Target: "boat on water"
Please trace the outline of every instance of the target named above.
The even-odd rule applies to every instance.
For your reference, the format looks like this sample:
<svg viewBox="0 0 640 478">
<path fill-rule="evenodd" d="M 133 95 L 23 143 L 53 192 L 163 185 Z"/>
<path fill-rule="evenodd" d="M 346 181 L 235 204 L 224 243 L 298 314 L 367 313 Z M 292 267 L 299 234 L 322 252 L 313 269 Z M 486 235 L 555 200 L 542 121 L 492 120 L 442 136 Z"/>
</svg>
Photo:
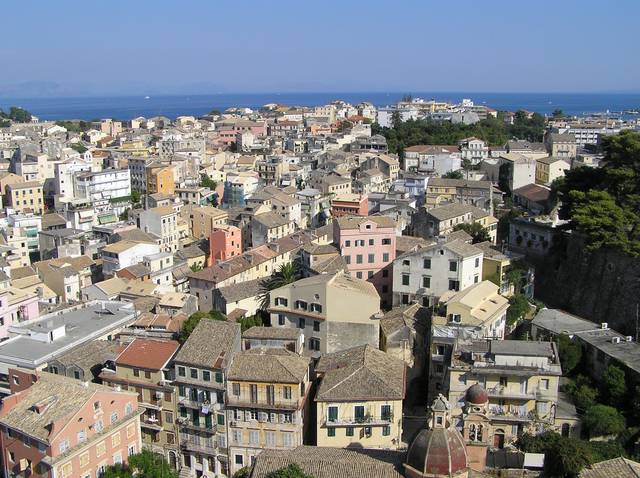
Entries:
<svg viewBox="0 0 640 478">
<path fill-rule="evenodd" d="M 145 96 L 144 99 L 149 99 L 152 97 L 148 96 Z"/>
</svg>

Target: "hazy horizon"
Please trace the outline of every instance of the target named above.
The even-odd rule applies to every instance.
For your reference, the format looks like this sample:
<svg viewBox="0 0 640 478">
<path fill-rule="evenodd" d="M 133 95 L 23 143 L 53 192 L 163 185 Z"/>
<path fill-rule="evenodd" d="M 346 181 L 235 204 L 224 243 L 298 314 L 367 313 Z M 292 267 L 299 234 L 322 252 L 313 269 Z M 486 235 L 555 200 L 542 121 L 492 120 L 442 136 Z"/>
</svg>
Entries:
<svg viewBox="0 0 640 478">
<path fill-rule="evenodd" d="M 329 0 L 316 5 L 285 0 L 274 3 L 246 0 L 239 9 L 238 2 L 197 0 L 179 3 L 166 0 L 99 3 L 68 0 L 57 2 L 25 2 L 10 0 L 3 4 L 3 33 L 12 47 L 0 49 L 0 62 L 4 67 L 0 82 L 0 97 L 10 98 L 102 97 L 106 96 L 313 93 L 381 92 L 574 93 L 630 93 L 639 91 L 640 69 L 636 51 L 635 22 L 640 15 L 640 1 L 622 0 L 612 3 L 571 0 L 533 7 L 528 2 L 459 0 L 447 3 L 412 0 L 391 3 L 379 0 L 364 3 Z"/>
</svg>

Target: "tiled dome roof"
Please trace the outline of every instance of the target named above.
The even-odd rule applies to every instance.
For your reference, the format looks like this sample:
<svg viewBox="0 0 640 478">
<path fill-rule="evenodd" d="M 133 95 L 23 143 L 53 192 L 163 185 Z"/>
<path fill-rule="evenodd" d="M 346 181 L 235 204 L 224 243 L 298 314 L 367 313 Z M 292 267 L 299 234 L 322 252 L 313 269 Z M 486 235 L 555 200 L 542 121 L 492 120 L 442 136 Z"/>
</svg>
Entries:
<svg viewBox="0 0 640 478">
<path fill-rule="evenodd" d="M 453 427 L 447 428 L 424 429 L 416 436 L 409 449 L 406 462 L 407 470 L 407 476 L 414 478 L 437 475 L 454 476 L 458 473 L 462 473 L 467 471 L 468 464 L 466 448 L 462 435 Z"/>
<path fill-rule="evenodd" d="M 479 405 L 487 403 L 488 399 L 488 395 L 486 391 L 482 385 L 478 384 L 475 384 L 467 389 L 465 397 L 467 402 L 472 404 Z"/>
</svg>

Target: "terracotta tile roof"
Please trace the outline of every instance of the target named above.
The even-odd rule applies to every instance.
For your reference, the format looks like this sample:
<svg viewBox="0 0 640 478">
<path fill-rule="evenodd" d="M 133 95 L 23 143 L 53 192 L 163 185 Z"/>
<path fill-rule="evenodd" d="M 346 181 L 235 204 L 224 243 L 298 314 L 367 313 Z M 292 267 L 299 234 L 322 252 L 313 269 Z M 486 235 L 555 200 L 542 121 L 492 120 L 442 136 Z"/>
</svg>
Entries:
<svg viewBox="0 0 640 478">
<path fill-rule="evenodd" d="M 123 365 L 142 368 L 152 370 L 161 370 L 173 356 L 179 348 L 179 343 L 172 340 L 165 340 L 145 339 L 139 338 L 131 342 L 127 347 L 116 359 L 116 365 Z"/>
<path fill-rule="evenodd" d="M 273 349 L 259 348 L 246 351 L 236 354 L 227 374 L 228 379 L 272 383 L 291 383 L 296 384 L 302 382 L 309 369 L 310 358 L 302 356 L 284 349 Z"/>
<path fill-rule="evenodd" d="M 592 465 L 582 470 L 579 475 L 579 478 L 636 478 L 640 477 L 640 463 L 621 457 L 599 462 Z"/>
<path fill-rule="evenodd" d="M 400 400 L 404 398 L 406 374 L 404 362 L 368 345 L 364 345 L 339 352 L 325 355 L 320 359 L 315 371 L 324 375 L 316 393 L 316 401 L 338 401 L 387 399 Z"/>
</svg>

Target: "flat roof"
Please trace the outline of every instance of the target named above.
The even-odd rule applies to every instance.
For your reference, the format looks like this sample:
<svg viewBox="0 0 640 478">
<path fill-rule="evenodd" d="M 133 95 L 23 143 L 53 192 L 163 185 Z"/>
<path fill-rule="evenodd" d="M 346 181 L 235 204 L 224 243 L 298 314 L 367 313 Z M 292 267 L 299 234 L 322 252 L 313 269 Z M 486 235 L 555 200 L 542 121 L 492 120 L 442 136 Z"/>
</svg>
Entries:
<svg viewBox="0 0 640 478">
<path fill-rule="evenodd" d="M 64 309 L 33 320 L 24 322 L 9 328 L 11 338 L 0 344 L 0 373 L 6 373 L 9 366 L 18 366 L 30 369 L 34 369 L 82 344 L 106 334 L 110 331 L 134 321 L 135 317 L 135 311 L 132 304 L 118 301 L 91 301 L 80 306 Z M 64 334 L 53 340 L 45 341 L 44 336 L 55 331 L 59 331 L 64 326 Z M 42 336 L 42 341 L 35 337 Z"/>
<path fill-rule="evenodd" d="M 572 335 L 578 332 L 600 329 L 601 325 L 571 314 L 559 309 L 545 309 L 538 312 L 532 321 L 532 325 L 536 326 L 549 331 L 554 334 L 565 334 Z"/>
</svg>

